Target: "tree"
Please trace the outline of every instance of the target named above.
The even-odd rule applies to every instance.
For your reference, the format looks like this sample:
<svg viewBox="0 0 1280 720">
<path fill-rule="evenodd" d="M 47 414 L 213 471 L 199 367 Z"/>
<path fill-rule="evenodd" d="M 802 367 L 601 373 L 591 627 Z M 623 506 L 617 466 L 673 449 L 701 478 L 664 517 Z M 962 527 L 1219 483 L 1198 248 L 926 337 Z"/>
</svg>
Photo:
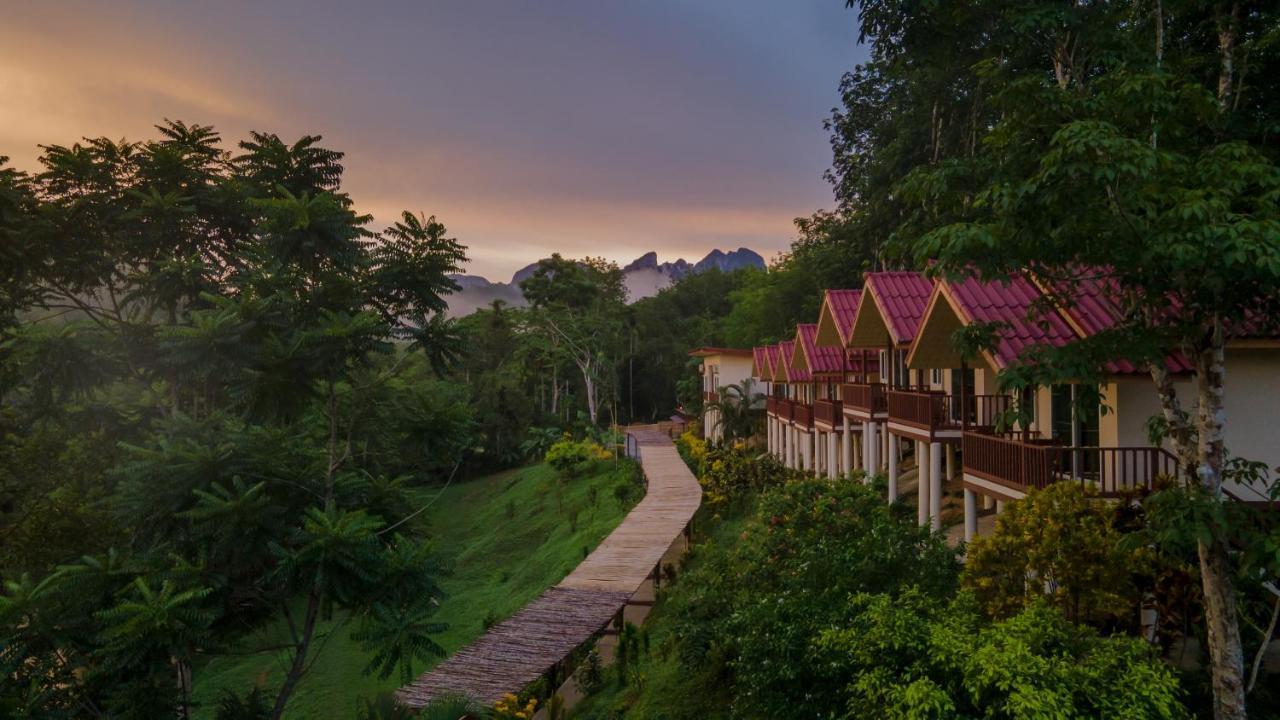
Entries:
<svg viewBox="0 0 1280 720">
<path fill-rule="evenodd" d="M 719 398 L 710 407 L 714 409 L 716 418 L 712 429 L 719 430 L 724 440 L 747 439 L 754 435 L 759 427 L 761 415 L 760 404 L 764 399 L 765 395 L 754 391 L 754 381 L 748 378 L 739 383 L 727 385 L 719 389 Z"/>
<path fill-rule="evenodd" d="M 861 4 L 862 33 L 873 41 L 873 60 L 846 96 L 847 111 L 833 122 L 837 189 L 850 214 L 887 220 L 896 255 L 931 264 L 938 273 L 1029 274 L 1061 303 L 1069 303 L 1079 282 L 1103 282 L 1122 308 L 1123 322 L 1097 340 L 1037 356 L 1041 381 L 1078 372 L 1102 344 L 1125 349 L 1132 360 L 1150 367 L 1169 440 L 1187 466 L 1183 479 L 1215 503 L 1223 502 L 1222 482 L 1229 460 L 1222 442 L 1224 348 L 1231 336 L 1280 316 L 1280 224 L 1272 119 L 1276 104 L 1275 9 L 1260 3 L 1159 2 L 1134 6 L 1107 4 L 957 5 L 923 13 L 900 1 Z M 1211 521 L 1202 526 L 1199 556 L 1218 718 L 1245 717 L 1244 671 L 1225 526 Z M 935 127 L 934 117 L 968 118 L 969 140 L 933 142 L 928 157 L 866 129 L 879 109 L 911 128 Z M 1163 371 L 1163 357 L 1183 352 L 1195 368 L 1194 415 Z M 945 88 L 929 111 L 913 98 L 924 89 Z M 862 191 L 875 181 L 888 189 L 889 197 Z"/>
<path fill-rule="evenodd" d="M 442 651 L 430 638 L 442 628 L 429 617 L 444 595 L 435 581 L 442 571 L 415 526 L 405 484 L 457 467 L 473 438 L 465 395 L 437 379 L 458 352 L 456 330 L 437 318 L 466 253 L 437 220 L 407 213 L 383 233 L 374 233 L 341 188 L 342 156 L 308 135 L 290 146 L 272 134 L 254 133 L 232 157 L 212 128 L 168 121 L 155 141 L 136 143 L 101 139 L 45 148 L 42 171 L 31 177 L 0 171 L 0 251 L 15 262 L 0 275 L 6 322 L 0 329 L 1 457 L 0 488 L 5 494 L 0 530 L 18 548 L 33 548 L 31 532 L 49 532 L 40 552 L 5 559 L 0 621 L 3 672 L 26 690 L 0 693 L 0 700 L 50 716 L 152 717 L 188 707 L 193 659 L 199 654 L 255 650 L 255 632 L 274 622 L 287 629 L 288 642 L 275 648 L 285 668 L 271 692 L 269 717 L 280 718 L 316 656 L 319 618 L 335 612 L 356 623 L 356 637 L 375 656 L 369 672 L 406 674 L 413 661 Z M 65 538 L 58 524 L 81 518 L 103 529 L 89 538 Z"/>
</svg>

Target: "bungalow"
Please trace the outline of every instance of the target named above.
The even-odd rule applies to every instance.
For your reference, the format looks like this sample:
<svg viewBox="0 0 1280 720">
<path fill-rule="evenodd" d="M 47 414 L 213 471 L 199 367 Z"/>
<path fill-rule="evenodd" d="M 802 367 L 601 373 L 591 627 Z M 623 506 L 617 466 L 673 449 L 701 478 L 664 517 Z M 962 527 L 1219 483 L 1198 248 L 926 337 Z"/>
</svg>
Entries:
<svg viewBox="0 0 1280 720">
<path fill-rule="evenodd" d="M 753 351 L 748 349 L 715 347 L 702 347 L 689 352 L 690 357 L 701 358 L 702 397 L 703 403 L 702 432 L 704 439 L 717 440 L 724 438 L 719 419 L 719 415 L 713 404 L 718 401 L 724 388 L 731 385 L 738 385 L 753 376 Z"/>
<path fill-rule="evenodd" d="M 922 273 L 905 271 L 866 273 L 861 295 L 847 332 L 837 338 L 866 368 L 859 378 L 842 386 L 842 410 L 852 421 L 862 425 L 862 467 L 868 474 L 887 469 L 889 502 L 897 499 L 900 461 L 903 453 L 902 440 L 908 441 L 922 470 L 928 466 L 931 435 L 912 432 L 910 424 L 901 422 L 894 414 L 910 410 L 933 390 L 941 388 L 944 378 L 935 374 L 929 386 L 919 371 L 912 373 L 906 362 L 906 355 L 915 338 L 933 288 L 933 282 Z M 918 518 L 922 524 L 927 520 L 928 498 L 922 494 Z M 828 331 L 819 338 L 819 344 L 833 340 Z"/>
<path fill-rule="evenodd" d="M 860 458 L 861 453 L 854 454 L 853 436 L 862 434 L 862 423 L 854 420 L 844 412 L 844 387 L 847 382 L 867 379 L 864 367 L 873 371 L 879 365 L 873 358 L 849 352 L 844 343 L 850 331 L 862 290 L 827 290 L 824 297 L 818 324 L 811 326 L 798 326 L 796 353 L 793 362 L 810 370 L 815 379 L 814 426 L 817 437 L 820 471 L 834 479 L 855 469 L 855 459 Z"/>
<path fill-rule="evenodd" d="M 1102 284 L 1086 284 L 1072 289 L 1071 301 L 1054 308 L 1046 300 L 1041 288 L 1022 276 L 1001 281 L 939 280 L 906 360 L 909 367 L 922 371 L 947 371 L 959 379 L 958 401 L 935 400 L 929 410 L 934 418 L 954 417 L 958 408 L 966 541 L 977 533 L 977 497 L 987 504 L 1024 497 L 1028 490 L 1062 480 L 1093 483 L 1105 497 L 1150 485 L 1158 475 L 1176 473 L 1178 461 L 1164 448 L 1150 446 L 1146 433 L 1147 420 L 1160 411 L 1155 389 L 1146 369 L 1120 358 L 1107 362 L 1096 395 L 1101 401 L 1090 405 L 1079 383 L 1037 388 L 1016 399 L 996 392 L 996 375 L 1023 359 L 1028 348 L 1060 347 L 1115 325 L 1120 315 Z M 1280 464 L 1275 432 L 1264 420 L 1280 399 L 1280 386 L 1273 381 L 1280 366 L 1280 341 L 1253 327 L 1238 332 L 1228 344 L 1227 369 L 1228 448 L 1238 456 L 1264 461 L 1270 468 Z M 961 357 L 951 340 L 959 328 L 988 324 L 995 329 L 994 344 L 974 357 Z M 1173 355 L 1164 361 L 1177 378 L 1180 395 L 1194 413 L 1187 359 Z M 930 473 L 930 516 L 937 527 L 940 492 L 935 463 Z M 1258 488 L 1236 485 L 1225 488 L 1232 497 L 1251 500 L 1263 498 Z"/>
</svg>

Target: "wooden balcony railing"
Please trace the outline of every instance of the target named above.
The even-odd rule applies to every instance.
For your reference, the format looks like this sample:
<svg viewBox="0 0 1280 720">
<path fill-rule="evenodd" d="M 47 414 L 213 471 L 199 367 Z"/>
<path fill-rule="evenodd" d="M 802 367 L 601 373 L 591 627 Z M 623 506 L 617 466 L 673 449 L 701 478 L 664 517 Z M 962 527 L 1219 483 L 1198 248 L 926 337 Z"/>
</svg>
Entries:
<svg viewBox="0 0 1280 720">
<path fill-rule="evenodd" d="M 815 402 L 814 407 L 814 419 L 833 427 L 837 427 L 843 425 L 843 414 L 841 401 L 835 400 L 824 400 L 820 399 Z"/>
<path fill-rule="evenodd" d="M 813 425 L 813 408 L 811 405 L 797 401 L 792 403 L 792 419 L 794 423 L 802 427 L 811 428 Z"/>
<path fill-rule="evenodd" d="M 842 401 L 844 405 L 871 414 L 883 413 L 887 411 L 886 386 L 882 383 L 845 383 L 841 385 Z"/>
<path fill-rule="evenodd" d="M 719 399 L 719 393 L 712 391 L 704 391 L 704 402 L 711 403 L 717 402 Z"/>
<path fill-rule="evenodd" d="M 969 395 L 962 405 L 958 397 L 934 390 L 911 390 L 889 389 L 888 394 L 888 415 L 895 420 L 929 430 L 955 430 L 968 427 L 976 429 L 997 427 L 1010 406 L 1010 398 L 1005 395 Z M 967 415 L 967 421 L 961 415 Z"/>
<path fill-rule="evenodd" d="M 1102 496 L 1113 496 L 1132 489 L 1152 489 L 1157 476 L 1178 474 L 1177 459 L 1165 449 L 1150 447 L 1070 447 L 1047 440 L 999 436 L 980 432 L 964 432 L 962 439 L 962 462 L 966 473 L 1021 489 L 1043 488 L 1051 483 L 1066 480 L 1093 484 Z"/>
<path fill-rule="evenodd" d="M 771 396 L 766 398 L 766 410 L 768 414 L 773 415 L 777 415 L 777 407 L 778 399 Z"/>
<path fill-rule="evenodd" d="M 793 413 L 793 401 L 783 398 L 778 398 L 776 401 L 776 409 L 775 413 L 778 418 L 787 422 L 791 421 Z"/>
</svg>

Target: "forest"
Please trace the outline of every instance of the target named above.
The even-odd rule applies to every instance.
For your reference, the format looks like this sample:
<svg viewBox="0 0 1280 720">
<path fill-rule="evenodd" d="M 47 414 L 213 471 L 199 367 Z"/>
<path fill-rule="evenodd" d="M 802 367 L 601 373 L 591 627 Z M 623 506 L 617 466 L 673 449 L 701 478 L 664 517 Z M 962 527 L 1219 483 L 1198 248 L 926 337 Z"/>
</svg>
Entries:
<svg viewBox="0 0 1280 720">
<path fill-rule="evenodd" d="M 438 551 L 423 503 L 461 482 L 529 465 L 553 493 L 562 481 L 540 464 L 559 441 L 596 458 L 600 483 L 620 477 L 615 515 L 631 501 L 616 426 L 697 414 L 703 397 L 690 349 L 705 345 L 749 347 L 787 338 L 817 314 L 823 288 L 858 288 L 866 270 L 917 269 L 937 275 L 1030 273 L 1069 286 L 1084 268 L 1106 268 L 1121 289 L 1124 321 L 1085 342 L 1045 350 L 1001 375 L 1001 391 L 1097 379 L 1105 358 L 1123 356 L 1145 366 L 1161 406 L 1148 429 L 1175 452 L 1187 476 L 1124 512 L 1103 512 L 1063 489 L 1026 503 L 963 567 L 939 539 L 878 501 L 876 479 L 837 487 L 789 474 L 748 446 L 706 447 L 686 436 L 680 448 L 708 490 L 703 541 L 658 604 L 651 651 L 596 684 L 581 717 L 1110 717 L 1263 716 L 1280 706 L 1262 659 L 1279 617 L 1280 529 L 1270 513 L 1222 501 L 1223 479 L 1266 479 L 1273 470 L 1231 454 L 1224 440 L 1224 354 L 1234 331 L 1280 319 L 1280 14 L 1267 2 L 920 3 L 873 0 L 849 4 L 871 58 L 839 79 L 838 105 L 828 117 L 833 207 L 796 219 L 791 246 L 765 269 L 694 274 L 652 297 L 628 303 L 618 266 L 601 258 L 550 257 L 522 285 L 529 307 L 493 306 L 452 322 L 441 315 L 469 251 L 434 215 L 405 211 L 379 230 L 343 187 L 344 155 L 312 134 L 290 141 L 263 131 L 228 144 L 213 126 L 162 120 L 153 138 L 42 145 L 38 171 L 21 172 L 0 159 L 0 716 L 143 718 L 201 715 L 201 669 L 251 650 L 279 658 L 278 681 L 228 688 L 221 717 L 286 717 L 337 626 L 367 659 L 350 674 L 404 680 L 440 656 L 451 558 Z M 1158 592 L 1168 598 L 1168 632 L 1143 639 L 1131 619 Z M 1162 361 L 1175 352 L 1187 359 L 1194 390 L 1179 395 Z M 1189 669 L 1159 659 L 1189 636 L 1201 647 Z M 993 342 L 993 327 L 954 338 L 966 353 Z M 1024 592 L 1044 573 L 1066 578 L 1049 592 Z M 561 561 L 579 551 L 575 534 L 557 549 Z M 1024 539 L 1048 527 L 1058 534 L 1039 546 Z M 598 508 L 600 486 L 574 486 Z"/>
</svg>

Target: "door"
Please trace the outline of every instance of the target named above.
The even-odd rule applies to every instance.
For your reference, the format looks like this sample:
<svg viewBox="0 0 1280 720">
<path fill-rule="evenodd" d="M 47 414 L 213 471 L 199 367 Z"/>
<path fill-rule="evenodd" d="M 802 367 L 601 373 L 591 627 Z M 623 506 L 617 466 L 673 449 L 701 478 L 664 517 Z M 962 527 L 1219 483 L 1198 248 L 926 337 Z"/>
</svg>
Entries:
<svg viewBox="0 0 1280 720">
<path fill-rule="evenodd" d="M 1083 393 L 1077 384 L 1056 385 L 1051 388 L 1051 436 L 1066 446 L 1093 448 L 1099 445 L 1099 423 L 1100 411 L 1097 392 Z M 1075 477 L 1096 477 L 1100 464 L 1099 454 L 1092 452 L 1077 452 L 1071 454 L 1071 474 Z"/>
</svg>

